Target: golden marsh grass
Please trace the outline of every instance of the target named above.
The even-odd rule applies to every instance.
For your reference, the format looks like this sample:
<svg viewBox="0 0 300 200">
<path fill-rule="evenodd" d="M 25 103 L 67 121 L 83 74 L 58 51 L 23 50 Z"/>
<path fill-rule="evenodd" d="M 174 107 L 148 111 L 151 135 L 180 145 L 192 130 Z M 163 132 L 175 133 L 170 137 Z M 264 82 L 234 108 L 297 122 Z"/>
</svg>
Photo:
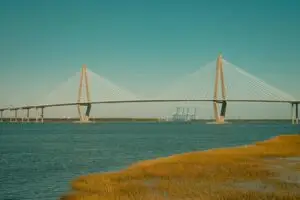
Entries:
<svg viewBox="0 0 300 200">
<path fill-rule="evenodd" d="M 259 142 L 249 145 L 231 148 L 215 149 L 205 151 L 185 153 L 157 159 L 144 161 L 136 163 L 125 169 L 118 172 L 105 173 L 101 174 L 91 174 L 84 176 L 78 178 L 72 182 L 73 193 L 67 194 L 60 198 L 64 200 L 112 200 L 116 199 L 129 200 L 161 200 L 165 199 L 184 200 L 201 199 L 205 200 L 240 199 L 300 199 L 300 165 L 297 159 L 292 162 L 285 158 L 295 157 L 300 159 L 300 134 L 278 136 L 265 141 Z M 291 176 L 295 179 L 290 180 L 284 176 Z"/>
</svg>

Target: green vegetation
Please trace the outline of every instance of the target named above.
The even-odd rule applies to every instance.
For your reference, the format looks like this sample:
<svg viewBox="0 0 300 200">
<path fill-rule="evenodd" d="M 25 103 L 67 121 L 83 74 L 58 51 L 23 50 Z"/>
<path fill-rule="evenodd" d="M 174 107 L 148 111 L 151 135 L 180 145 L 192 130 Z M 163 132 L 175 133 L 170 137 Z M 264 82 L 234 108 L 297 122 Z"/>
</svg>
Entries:
<svg viewBox="0 0 300 200">
<path fill-rule="evenodd" d="M 279 136 L 271 139 L 246 146 L 242 146 L 233 148 L 208 150 L 208 151 L 186 153 L 158 159 L 139 162 L 121 171 L 101 174 L 92 174 L 80 177 L 72 182 L 72 187 L 75 191 L 62 197 L 63 200 L 111 200 L 115 199 L 130 200 L 137 199 L 141 200 L 186 199 L 201 199 L 205 200 L 218 199 L 251 199 L 255 200 L 260 199 L 300 199 L 300 186 L 299 182 L 289 180 L 283 176 L 289 172 L 295 177 L 300 176 L 296 169 L 300 164 L 283 158 L 300 157 L 300 134 Z"/>
</svg>

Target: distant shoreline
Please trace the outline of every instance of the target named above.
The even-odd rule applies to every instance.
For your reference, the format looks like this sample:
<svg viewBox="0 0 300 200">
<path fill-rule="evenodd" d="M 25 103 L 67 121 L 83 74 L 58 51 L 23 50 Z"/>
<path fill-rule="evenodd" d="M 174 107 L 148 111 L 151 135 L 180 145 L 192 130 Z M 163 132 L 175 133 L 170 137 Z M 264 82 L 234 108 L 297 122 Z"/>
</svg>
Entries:
<svg viewBox="0 0 300 200">
<path fill-rule="evenodd" d="M 203 119 L 187 121 L 167 121 L 161 120 L 157 118 L 94 118 L 90 120 L 95 123 L 108 122 L 149 122 L 170 123 L 205 123 L 215 121 L 212 119 Z M 288 119 L 229 119 L 226 121 L 234 123 L 282 123 L 289 122 L 292 120 Z M 63 118 L 44 118 L 44 123 L 72 123 L 79 120 L 78 118 L 71 118 L 67 119 Z M 2 123 L 6 122 L 15 123 L 14 119 L 14 117 L 12 122 L 10 122 L 10 118 L 2 118 Z M 37 120 L 34 118 L 30 118 L 29 121 L 31 123 L 35 122 Z M 22 121 L 19 117 L 17 121 L 19 123 L 21 123 Z M 23 122 L 23 123 L 27 123 L 27 119 L 23 119 Z"/>
</svg>

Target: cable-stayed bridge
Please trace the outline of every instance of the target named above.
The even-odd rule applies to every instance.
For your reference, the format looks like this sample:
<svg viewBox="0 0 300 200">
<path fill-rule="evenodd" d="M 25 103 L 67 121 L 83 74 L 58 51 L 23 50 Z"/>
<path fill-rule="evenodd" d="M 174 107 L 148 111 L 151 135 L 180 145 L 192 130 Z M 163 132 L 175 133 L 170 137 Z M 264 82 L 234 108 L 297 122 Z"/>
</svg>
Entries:
<svg viewBox="0 0 300 200">
<path fill-rule="evenodd" d="M 255 107 L 264 104 L 263 107 L 267 104 L 282 104 L 291 105 L 292 109 L 292 121 L 298 123 L 298 109 L 299 101 L 292 96 L 268 84 L 238 67 L 230 63 L 219 56 L 216 63 L 215 61 L 208 64 L 196 72 L 184 78 L 165 90 L 162 94 L 152 98 L 144 98 L 138 97 L 129 91 L 117 86 L 106 79 L 90 71 L 84 66 L 81 72 L 69 79 L 56 90 L 49 94 L 46 98 L 39 103 L 32 105 L 9 107 L 1 108 L 0 111 L 2 121 L 5 112 L 10 114 L 10 121 L 28 121 L 30 117 L 30 110 L 36 109 L 36 121 L 43 121 L 45 108 L 57 109 L 62 110 L 62 108 L 68 107 L 74 111 L 74 106 L 77 106 L 77 111 L 80 122 L 89 122 L 91 107 L 98 104 L 103 106 L 101 111 L 111 113 L 114 107 L 118 111 L 116 114 L 133 112 L 133 110 L 139 110 L 129 108 L 128 104 L 143 105 L 150 109 L 146 112 L 153 112 L 155 109 L 160 111 L 164 109 L 169 113 L 173 108 L 172 103 L 182 103 L 213 104 L 213 112 L 205 111 L 213 113 L 216 123 L 224 123 L 225 116 L 227 113 L 227 102 L 230 106 L 229 113 L 232 113 L 237 104 L 256 103 Z M 251 106 L 247 106 L 247 113 L 253 110 Z M 87 107 L 84 114 L 81 107 Z M 271 112 L 271 110 L 259 110 L 262 112 Z M 21 120 L 20 113 L 22 110 L 24 111 Z M 244 112 L 238 108 L 236 112 Z M 96 95 L 91 98 L 90 94 Z M 122 109 L 119 105 L 123 105 Z M 205 108 L 209 108 L 207 104 Z M 151 108 L 150 104 L 154 105 Z"/>
</svg>

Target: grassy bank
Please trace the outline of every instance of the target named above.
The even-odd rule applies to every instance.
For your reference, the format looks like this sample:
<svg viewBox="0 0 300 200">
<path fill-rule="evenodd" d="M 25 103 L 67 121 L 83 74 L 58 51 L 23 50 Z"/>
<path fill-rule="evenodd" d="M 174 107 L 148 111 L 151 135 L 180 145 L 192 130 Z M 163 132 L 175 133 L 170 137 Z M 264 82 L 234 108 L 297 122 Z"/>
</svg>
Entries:
<svg viewBox="0 0 300 200">
<path fill-rule="evenodd" d="M 72 182 L 72 187 L 74 192 L 65 195 L 60 199 L 69 200 L 102 200 L 123 199 L 121 200 L 142 199 L 158 200 L 167 199 L 175 200 L 184 199 L 201 199 L 205 200 L 218 199 L 300 199 L 300 173 L 299 169 L 300 157 L 300 134 L 274 137 L 268 140 L 245 146 L 187 153 L 136 163 L 126 169 L 117 172 L 98 174 L 92 174 L 80 177 Z"/>
</svg>

